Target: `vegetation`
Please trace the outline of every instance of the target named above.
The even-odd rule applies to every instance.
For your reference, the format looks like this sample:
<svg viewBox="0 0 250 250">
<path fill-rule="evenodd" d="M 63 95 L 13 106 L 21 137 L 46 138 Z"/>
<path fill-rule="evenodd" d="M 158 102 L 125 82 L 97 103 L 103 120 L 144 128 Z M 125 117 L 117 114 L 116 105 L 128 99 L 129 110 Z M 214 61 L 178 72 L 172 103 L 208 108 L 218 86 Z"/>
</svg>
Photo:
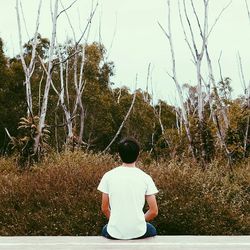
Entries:
<svg viewBox="0 0 250 250">
<path fill-rule="evenodd" d="M 148 87 L 151 71 L 149 64 L 146 86 L 146 91 L 137 88 L 133 94 L 127 87 L 115 88 L 111 80 L 115 72 L 114 62 L 109 61 L 105 47 L 98 42 L 88 43 L 82 42 L 85 33 L 89 28 L 97 6 L 93 8 L 84 32 L 78 41 L 74 35 L 74 39 L 61 44 L 56 43 L 56 19 L 69 8 L 58 13 L 58 0 L 56 0 L 53 15 L 53 30 L 51 39 L 42 37 L 38 32 L 38 24 L 32 38 L 22 46 L 19 10 L 19 0 L 16 6 L 20 45 L 20 54 L 12 58 L 7 57 L 4 52 L 4 43 L 0 37 L 0 212 L 0 235 L 98 235 L 106 220 L 100 212 L 100 195 L 96 189 L 102 175 L 111 168 L 119 164 L 116 160 L 116 144 L 124 136 L 134 136 L 140 143 L 142 149 L 140 167 L 152 175 L 160 191 L 158 195 L 160 214 L 154 222 L 160 234 L 226 234 L 230 235 L 250 233 L 249 201 L 250 113 L 250 86 L 246 84 L 241 60 L 239 55 L 240 73 L 245 94 L 232 100 L 231 78 L 223 77 L 220 69 L 220 79 L 215 81 L 208 49 L 208 37 L 214 26 L 208 29 L 208 1 L 204 1 L 205 16 L 200 20 L 193 4 L 192 9 L 198 26 L 202 47 L 200 51 L 197 47 L 197 37 L 193 35 L 193 26 L 184 1 L 182 6 L 192 39 L 187 34 L 183 25 L 184 36 L 193 58 L 197 77 L 196 82 L 188 84 L 179 83 L 175 66 L 175 55 L 172 40 L 170 10 L 172 5 L 167 0 L 169 17 L 166 31 L 159 23 L 169 42 L 172 59 L 172 77 L 177 89 L 180 104 L 173 106 L 162 100 L 155 100 L 153 94 L 148 92 Z M 201 71 L 201 65 L 207 60 L 208 74 Z M 204 31 L 199 23 L 204 18 Z M 37 24 L 39 23 L 40 4 L 38 9 Z M 179 15 L 182 20 L 182 13 L 179 7 Z"/>
<path fill-rule="evenodd" d="M 13 158 L 4 158 L 0 159 L 0 219 L 0 235 L 99 235 L 102 227 L 106 221 L 100 210 L 101 194 L 96 190 L 103 173 L 120 164 L 114 158 L 108 155 L 96 154 L 86 154 L 79 152 L 67 152 L 61 155 L 56 154 L 52 155 L 42 163 L 34 166 L 30 169 L 25 171 L 19 171 Z M 188 159 L 181 161 L 175 159 L 158 163 L 154 162 L 147 164 L 141 161 L 137 164 L 153 177 L 160 192 L 157 196 L 159 207 L 159 214 L 153 223 L 157 228 L 159 234 L 168 234 L 233 235 L 250 234 L 249 197 L 250 165 L 245 163 L 235 166 L 234 175 L 230 175 L 224 165 L 217 161 L 211 162 L 205 171 Z"/>
<path fill-rule="evenodd" d="M 231 164 L 235 161 L 248 158 L 250 151 L 249 142 L 250 138 L 249 127 L 249 100 L 243 96 L 233 100 L 230 96 L 231 89 L 229 77 L 217 84 L 211 93 L 204 93 L 204 96 L 213 100 L 204 104 L 204 117 L 201 124 L 197 113 L 198 97 L 197 88 L 186 84 L 183 87 L 183 91 L 188 94 L 184 105 L 187 112 L 189 134 L 186 133 L 182 116 L 182 112 L 178 107 L 170 106 L 165 101 L 159 100 L 156 104 L 149 92 L 137 89 L 135 103 L 131 102 L 134 95 L 125 87 L 113 88 L 110 79 L 114 72 L 114 64 L 105 60 L 105 49 L 102 45 L 97 43 L 81 45 L 82 52 L 76 58 L 68 56 L 75 53 L 75 47 L 70 41 L 64 45 L 59 45 L 61 57 L 69 58 L 66 62 L 61 64 L 58 58 L 54 60 L 52 79 L 53 87 L 50 92 L 46 117 L 46 122 L 41 131 L 41 135 L 37 138 L 40 133 L 41 104 L 43 97 L 42 90 L 45 86 L 45 61 L 47 57 L 49 46 L 49 40 L 38 35 L 36 67 L 31 78 L 32 110 L 27 104 L 23 83 L 25 78 L 19 57 L 8 58 L 4 55 L 2 40 L 0 44 L 0 69 L 1 73 L 0 86 L 1 119 L 0 124 L 0 149 L 2 155 L 10 154 L 14 152 L 19 156 L 19 165 L 25 167 L 38 161 L 50 151 L 60 152 L 66 149 L 74 150 L 79 147 L 85 151 L 91 150 L 97 152 L 103 151 L 112 140 L 122 124 L 120 132 L 109 149 L 110 154 L 114 152 L 114 145 L 122 136 L 131 135 L 138 139 L 142 146 L 143 151 L 149 152 L 151 157 L 155 159 L 176 157 L 191 156 L 204 167 L 206 163 L 216 158 L 223 158 Z M 24 45 L 24 58 L 28 62 L 32 53 L 30 41 Z M 123 125 L 124 117 L 128 114 L 128 118 Z M 133 104 L 131 112 L 127 113 L 132 103 Z"/>
</svg>

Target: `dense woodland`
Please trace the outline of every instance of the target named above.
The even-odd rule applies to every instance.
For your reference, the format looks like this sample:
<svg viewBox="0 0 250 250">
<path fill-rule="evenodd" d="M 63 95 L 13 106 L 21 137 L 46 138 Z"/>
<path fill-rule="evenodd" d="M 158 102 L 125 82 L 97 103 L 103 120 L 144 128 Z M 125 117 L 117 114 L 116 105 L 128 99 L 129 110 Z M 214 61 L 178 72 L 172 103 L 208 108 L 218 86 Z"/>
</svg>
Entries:
<svg viewBox="0 0 250 250">
<path fill-rule="evenodd" d="M 196 160 L 208 162 L 215 157 L 223 157 L 232 161 L 248 157 L 250 152 L 249 113 L 249 100 L 242 96 L 233 100 L 231 96 L 230 78 L 224 78 L 213 87 L 210 94 L 204 93 L 204 119 L 201 127 L 198 116 L 198 101 L 197 88 L 186 84 L 181 88 L 188 94 L 184 104 L 187 111 L 188 123 L 192 142 L 190 145 L 184 127 L 180 108 L 171 106 L 160 99 L 156 105 L 152 101 L 152 96 L 146 91 L 139 89 L 133 94 L 127 87 L 117 88 L 112 87 L 111 78 L 115 71 L 114 63 L 106 60 L 106 51 L 103 45 L 96 43 L 80 45 L 81 51 L 77 56 L 77 63 L 74 56 L 61 65 L 58 58 L 54 59 L 52 79 L 53 86 L 49 91 L 48 107 L 45 126 L 40 144 L 40 155 L 45 154 L 52 150 L 59 152 L 67 148 L 71 150 L 78 149 L 96 151 L 106 151 L 115 152 L 115 143 L 108 148 L 107 147 L 119 130 L 120 132 L 114 140 L 118 141 L 122 137 L 128 135 L 133 136 L 139 140 L 143 150 L 154 158 L 167 157 L 175 157 L 193 156 Z M 25 163 L 27 159 L 36 159 L 34 149 L 34 141 L 38 131 L 40 109 L 43 98 L 43 92 L 46 82 L 46 63 L 50 41 L 39 35 L 33 73 L 30 79 L 32 98 L 32 109 L 27 107 L 25 88 L 25 76 L 19 56 L 8 58 L 4 53 L 4 45 L 2 39 L 0 43 L 0 99 L 1 105 L 0 140 L 1 155 L 16 152 Z M 57 52 L 65 59 L 74 52 L 74 45 L 70 42 L 57 48 Z M 26 64 L 30 64 L 32 49 L 30 40 L 24 46 L 24 59 Z M 81 90 L 77 85 L 80 77 Z"/>
<path fill-rule="evenodd" d="M 21 165 L 26 166 L 40 160 L 51 151 L 57 152 L 80 149 L 86 151 L 115 153 L 115 143 L 125 136 L 129 135 L 138 139 L 141 144 L 143 152 L 153 159 L 189 157 L 204 166 L 214 158 L 224 159 L 231 167 L 233 162 L 249 157 L 250 151 L 250 134 L 249 130 L 250 104 L 250 88 L 245 79 L 240 54 L 239 58 L 243 88 L 242 95 L 235 99 L 231 98 L 232 91 L 230 76 L 223 76 L 221 71 L 220 78 L 216 79 L 213 72 L 213 66 L 210 56 L 208 38 L 216 23 L 227 6 L 223 10 L 210 28 L 208 24 L 208 7 L 209 1 L 204 1 L 204 16 L 200 17 L 192 0 L 188 6 L 185 0 L 179 7 L 179 14 L 185 40 L 195 66 L 197 78 L 195 82 L 187 84 L 178 81 L 178 73 L 176 69 L 175 54 L 171 29 L 171 2 L 167 0 L 168 18 L 168 23 L 166 27 L 159 23 L 171 52 L 172 69 L 169 80 L 174 82 L 178 95 L 178 106 L 172 106 L 163 100 L 156 101 L 150 89 L 150 83 L 151 73 L 149 64 L 147 80 L 144 84 L 146 90 L 138 89 L 133 93 L 126 87 L 116 87 L 111 78 L 115 73 L 115 64 L 108 59 L 106 50 L 103 44 L 97 42 L 89 43 L 84 38 L 91 27 L 91 21 L 98 6 L 93 7 L 86 26 L 81 37 L 77 39 L 67 12 L 70 7 L 59 10 L 58 0 L 54 1 L 51 38 L 46 38 L 39 34 L 39 20 L 42 0 L 40 1 L 37 14 L 36 26 L 33 37 L 24 44 L 22 40 L 22 26 L 21 19 L 25 20 L 17 0 L 16 5 L 20 53 L 11 59 L 4 54 L 4 41 L 0 40 L 0 151 L 2 155 L 16 154 Z M 72 29 L 73 38 L 61 44 L 56 40 L 57 19 L 66 16 Z M 202 70 L 202 65 L 207 64 L 207 76 Z M 198 28 L 199 36 L 193 35 Z M 191 17 L 196 19 L 193 24 Z"/>
</svg>

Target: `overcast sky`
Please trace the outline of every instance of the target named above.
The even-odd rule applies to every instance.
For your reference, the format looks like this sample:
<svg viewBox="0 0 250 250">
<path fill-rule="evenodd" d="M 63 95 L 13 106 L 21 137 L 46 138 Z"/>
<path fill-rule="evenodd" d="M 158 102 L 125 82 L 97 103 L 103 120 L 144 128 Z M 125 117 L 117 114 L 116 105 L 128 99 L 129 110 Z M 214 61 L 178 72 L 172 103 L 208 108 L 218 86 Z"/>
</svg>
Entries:
<svg viewBox="0 0 250 250">
<path fill-rule="evenodd" d="M 90 41 L 100 41 L 99 29 L 101 33 L 101 39 L 108 51 L 109 57 L 115 64 L 115 76 L 111 79 L 117 86 L 128 85 L 133 91 L 136 77 L 138 74 L 138 87 L 145 88 L 148 64 L 152 64 L 152 79 L 155 97 L 167 100 L 174 104 L 176 96 L 174 84 L 166 72 L 171 72 L 171 56 L 167 39 L 157 24 L 158 20 L 165 28 L 167 24 L 167 9 L 166 0 L 125 0 L 99 0 L 99 6 L 93 21 L 90 37 Z M 250 79 L 250 35 L 250 27 L 245 4 L 245 0 L 233 0 L 231 4 L 221 17 L 209 38 L 208 44 L 217 81 L 219 80 L 218 65 L 217 61 L 222 51 L 221 63 L 223 75 L 231 78 L 235 96 L 243 92 L 240 80 L 237 59 L 237 52 L 241 54 L 246 80 Z M 196 72 L 192 62 L 190 53 L 184 41 L 183 33 L 180 25 L 177 7 L 177 0 L 172 0 L 173 7 L 171 12 L 173 36 L 177 63 L 177 74 L 180 81 L 184 83 L 196 84 L 195 76 Z M 12 56 L 18 53 L 18 42 L 15 6 L 15 0 L 0 0 L 0 36 L 4 41 L 7 55 Z M 76 35 L 80 35 L 86 24 L 91 7 L 92 0 L 78 0 L 68 12 L 75 29 Z M 29 36 L 33 36 L 35 25 L 39 0 L 21 0 L 26 20 Z M 43 36 L 51 38 L 50 0 L 43 0 L 39 31 Z M 73 36 L 65 15 L 61 15 L 58 21 L 57 32 L 58 41 L 62 42 Z M 224 6 L 226 6 L 229 0 L 210 0 L 209 17 L 210 27 Z M 198 11 L 201 15 L 203 10 L 202 0 L 193 0 Z M 23 42 L 28 41 L 28 36 L 23 25 Z M 65 7 L 70 5 L 74 0 L 62 0 Z M 204 79 L 208 79 L 205 74 Z"/>
</svg>

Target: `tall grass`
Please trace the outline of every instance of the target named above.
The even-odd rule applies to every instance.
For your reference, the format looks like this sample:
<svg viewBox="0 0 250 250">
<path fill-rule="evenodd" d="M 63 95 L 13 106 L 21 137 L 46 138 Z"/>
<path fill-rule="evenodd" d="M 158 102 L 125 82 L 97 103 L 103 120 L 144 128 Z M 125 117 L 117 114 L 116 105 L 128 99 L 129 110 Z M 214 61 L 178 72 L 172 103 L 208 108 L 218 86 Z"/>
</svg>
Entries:
<svg viewBox="0 0 250 250">
<path fill-rule="evenodd" d="M 24 171 L 19 171 L 13 158 L 0 158 L 0 235 L 98 235 L 106 221 L 100 210 L 101 195 L 96 189 L 103 174 L 119 164 L 110 155 L 92 154 L 85 154 L 81 152 L 76 152 L 57 155 L 52 155 L 42 163 Z M 188 160 L 178 161 L 173 160 L 167 162 L 144 164 L 139 161 L 138 166 L 151 175 L 160 191 L 157 197 L 159 208 L 159 216 L 152 222 L 157 228 L 159 234 L 233 235 L 250 233 L 249 199 L 250 187 L 250 163 L 244 163 L 234 167 L 234 174 L 230 174 L 227 168 L 215 161 L 209 165 L 205 171 Z"/>
</svg>

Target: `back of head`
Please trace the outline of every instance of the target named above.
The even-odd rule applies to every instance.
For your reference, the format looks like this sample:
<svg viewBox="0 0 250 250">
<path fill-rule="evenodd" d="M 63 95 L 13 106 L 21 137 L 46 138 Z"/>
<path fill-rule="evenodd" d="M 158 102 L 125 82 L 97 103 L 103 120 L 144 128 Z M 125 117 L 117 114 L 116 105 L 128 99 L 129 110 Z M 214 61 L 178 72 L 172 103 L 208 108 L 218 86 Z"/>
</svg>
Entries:
<svg viewBox="0 0 250 250">
<path fill-rule="evenodd" d="M 140 151 L 140 147 L 138 142 L 133 138 L 129 137 L 127 137 L 120 141 L 120 142 L 118 145 L 118 151 L 122 161 L 125 163 L 132 163 L 136 161 L 138 157 Z"/>
</svg>

